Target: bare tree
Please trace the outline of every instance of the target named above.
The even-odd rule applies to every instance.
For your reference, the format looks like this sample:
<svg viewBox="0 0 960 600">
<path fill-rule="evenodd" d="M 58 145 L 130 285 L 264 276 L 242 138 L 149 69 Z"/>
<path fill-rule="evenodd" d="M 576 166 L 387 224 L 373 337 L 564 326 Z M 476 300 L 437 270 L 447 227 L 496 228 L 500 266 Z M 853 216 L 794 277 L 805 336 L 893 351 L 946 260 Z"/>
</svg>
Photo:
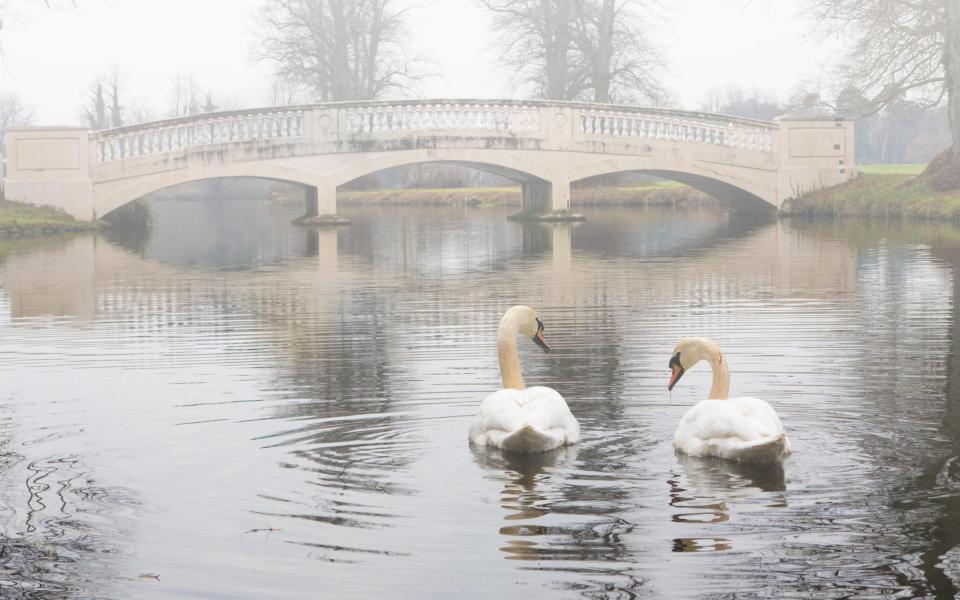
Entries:
<svg viewBox="0 0 960 600">
<path fill-rule="evenodd" d="M 960 168 L 960 0 L 809 0 L 815 15 L 827 33 L 841 35 L 851 40 L 847 59 L 839 71 L 842 87 L 856 89 L 865 100 L 859 107 L 860 115 L 869 115 L 906 98 L 924 107 L 932 107 L 947 102 L 950 108 L 954 163 Z"/>
<path fill-rule="evenodd" d="M 123 80 L 119 67 L 114 66 L 106 76 L 106 83 L 109 89 L 110 103 L 110 127 L 119 127 L 123 125 L 123 114 L 124 110 L 121 104 L 120 97 L 120 90 Z"/>
<path fill-rule="evenodd" d="M 89 127 L 93 130 L 99 130 L 108 128 L 110 123 L 107 113 L 107 107 L 103 91 L 103 82 L 99 80 L 92 83 L 88 92 L 88 97 L 84 106 L 81 110 L 82 117 Z"/>
<path fill-rule="evenodd" d="M 290 83 L 304 85 L 322 101 L 368 100 L 408 91 L 426 74 L 421 71 L 422 62 L 414 58 L 408 58 L 405 47 L 405 27 L 411 4 L 403 4 L 398 0 L 269 0 L 261 13 L 266 28 L 261 35 L 262 47 L 259 58 L 275 65 L 278 78 Z"/>
<path fill-rule="evenodd" d="M 482 5 L 493 14 L 493 25 L 498 34 L 500 44 L 504 49 L 501 59 L 514 71 L 514 76 L 520 84 L 533 85 L 535 94 L 546 99 L 566 100 L 576 98 L 584 91 L 586 82 L 577 80 L 577 74 L 571 63 L 574 46 L 574 27 L 571 0 L 480 0 Z"/>
<path fill-rule="evenodd" d="M 701 110 L 748 118 L 769 120 L 785 111 L 775 98 L 756 89 L 748 90 L 738 86 L 727 86 L 725 87 L 714 87 L 707 91 L 705 99 L 701 106 Z"/>
<path fill-rule="evenodd" d="M 80 116 L 92 130 L 97 130 L 122 126 L 124 122 L 124 108 L 121 102 L 121 91 L 125 80 L 119 68 L 114 66 L 106 73 L 100 76 L 90 84 L 85 102 L 80 109 Z"/>
<path fill-rule="evenodd" d="M 0 30 L 3 29 L 8 19 L 18 14 L 17 5 L 36 4 L 48 8 L 56 8 L 76 5 L 75 1 L 69 0 L 0 0 Z"/>
<path fill-rule="evenodd" d="M 286 106 L 298 104 L 305 101 L 306 93 L 302 85 L 295 82 L 290 82 L 277 77 L 273 80 L 270 92 L 270 102 L 272 106 Z"/>
<path fill-rule="evenodd" d="M 647 101 L 662 94 L 659 83 L 663 59 L 644 33 L 659 17 L 660 6 L 658 0 L 588 0 L 574 3 L 577 16 L 575 23 L 576 31 L 575 46 L 580 59 L 575 63 L 583 66 L 587 70 L 584 76 L 595 102 L 630 101 Z"/>
<path fill-rule="evenodd" d="M 202 93 L 196 80 L 192 75 L 176 74 L 172 81 L 172 90 L 171 97 L 173 104 L 168 113 L 170 117 L 177 117 L 194 115 L 201 112 L 201 107 L 200 100 Z"/>
<path fill-rule="evenodd" d="M 7 128 L 29 125 L 32 121 L 33 116 L 32 112 L 21 100 L 19 96 L 13 93 L 2 93 L 0 96 L 0 156 L 3 156 L 5 152 L 5 140 L 4 133 Z"/>
<path fill-rule="evenodd" d="M 143 123 L 156 120 L 157 116 L 150 104 L 140 97 L 131 102 L 127 109 L 127 123 L 134 124 Z"/>
<path fill-rule="evenodd" d="M 945 0 L 947 7 L 946 46 L 943 60 L 945 68 L 945 85 L 949 99 L 948 104 L 948 113 L 953 142 L 952 153 L 954 167 L 960 170 L 960 0 Z"/>
<path fill-rule="evenodd" d="M 663 91 L 658 84 L 661 59 L 643 32 L 660 3 L 655 0 L 479 0 L 484 7 L 492 13 L 500 44 L 504 49 L 501 60 L 513 70 L 516 82 L 531 86 L 537 96 L 559 100 L 590 99 L 598 102 L 625 101 L 651 101 L 655 97 L 662 97 Z"/>
</svg>

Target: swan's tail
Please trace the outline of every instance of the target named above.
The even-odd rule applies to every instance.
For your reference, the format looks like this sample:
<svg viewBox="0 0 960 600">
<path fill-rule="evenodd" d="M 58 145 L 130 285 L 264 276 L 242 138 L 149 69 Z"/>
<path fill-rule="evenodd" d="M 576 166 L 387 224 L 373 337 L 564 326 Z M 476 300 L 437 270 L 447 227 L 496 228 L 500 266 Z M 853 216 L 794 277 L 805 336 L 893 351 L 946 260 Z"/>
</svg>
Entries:
<svg viewBox="0 0 960 600">
<path fill-rule="evenodd" d="M 790 454 L 790 446 L 785 432 L 781 432 L 779 435 L 773 438 L 739 444 L 735 451 L 727 458 L 731 458 L 745 462 L 770 462 L 779 460 Z"/>
<path fill-rule="evenodd" d="M 532 453 L 549 451 L 561 446 L 564 441 L 562 437 L 539 430 L 532 425 L 528 424 L 504 436 L 496 445 L 506 451 Z"/>
</svg>

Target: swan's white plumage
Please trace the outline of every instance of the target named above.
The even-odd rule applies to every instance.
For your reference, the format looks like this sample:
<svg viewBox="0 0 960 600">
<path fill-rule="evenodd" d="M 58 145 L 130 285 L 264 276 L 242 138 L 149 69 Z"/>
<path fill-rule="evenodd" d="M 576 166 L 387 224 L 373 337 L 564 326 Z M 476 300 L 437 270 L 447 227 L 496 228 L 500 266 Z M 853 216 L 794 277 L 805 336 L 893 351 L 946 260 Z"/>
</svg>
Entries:
<svg viewBox="0 0 960 600">
<path fill-rule="evenodd" d="M 521 335 L 530 339 L 548 353 L 549 348 L 543 337 L 544 325 L 534 310 L 527 306 L 517 305 L 507 310 L 501 319 L 498 331 L 498 355 L 503 388 L 489 395 L 481 405 L 479 413 L 469 432 L 471 444 L 494 447 L 513 452 L 535 453 L 544 452 L 579 441 L 580 435 L 579 425 L 562 396 L 551 388 L 543 387 L 526 388 L 522 378 L 516 341 Z"/>
<path fill-rule="evenodd" d="M 774 409 L 765 401 L 748 396 L 723 400 L 704 400 L 690 408 L 682 419 L 674 436 L 674 448 L 692 456 L 710 456 L 727 459 L 754 462 L 776 461 L 790 453 L 790 445 L 780 420 Z"/>
<path fill-rule="evenodd" d="M 766 401 L 748 397 L 728 399 L 730 376 L 728 364 L 718 346 L 709 339 L 701 337 L 683 338 L 677 345 L 669 364 L 672 374 L 667 388 L 671 390 L 683 374 L 701 361 L 707 361 L 712 368 L 713 378 L 708 399 L 693 406 L 683 417 L 674 437 L 674 446 L 678 451 L 697 457 L 713 457 L 748 462 L 767 462 L 776 461 L 791 453 L 790 445 L 778 415 Z"/>
<path fill-rule="evenodd" d="M 474 445 L 491 446 L 514 452 L 545 452 L 561 446 L 578 442 L 580 438 L 580 427 L 562 396 L 552 388 L 536 386 L 521 390 L 515 389 L 502 389 L 489 395 L 482 403 L 477 417 L 470 430 L 469 439 Z"/>
</svg>

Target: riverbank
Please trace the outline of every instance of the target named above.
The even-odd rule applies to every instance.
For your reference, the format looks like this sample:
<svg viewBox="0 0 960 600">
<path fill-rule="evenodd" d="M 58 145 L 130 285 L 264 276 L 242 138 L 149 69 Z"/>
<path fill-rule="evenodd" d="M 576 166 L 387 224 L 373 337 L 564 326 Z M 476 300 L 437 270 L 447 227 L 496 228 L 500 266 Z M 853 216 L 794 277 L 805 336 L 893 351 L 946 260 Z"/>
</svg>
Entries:
<svg viewBox="0 0 960 600">
<path fill-rule="evenodd" d="M 100 221 L 79 221 L 64 213 L 48 207 L 37 207 L 7 200 L 0 198 L 0 237 L 14 237 L 97 230 L 105 225 Z"/>
<path fill-rule="evenodd" d="M 954 220 L 960 222 L 960 185 L 957 185 L 958 175 L 950 165 L 945 154 L 940 154 L 926 169 L 917 165 L 890 165 L 868 166 L 861 168 L 857 178 L 841 185 L 807 194 L 787 202 L 781 210 L 782 214 L 807 217 L 842 216 Z"/>
<path fill-rule="evenodd" d="M 422 189 L 391 189 L 364 191 L 342 191 L 338 193 L 338 203 L 345 206 L 354 205 L 454 206 L 459 205 L 500 206 L 521 206 L 521 193 L 519 187 L 483 187 L 478 188 Z M 718 206 L 718 202 L 710 196 L 692 188 L 671 182 L 663 182 L 644 186 L 624 187 L 605 187 L 574 189 L 571 193 L 571 206 L 656 206 L 697 207 Z"/>
</svg>

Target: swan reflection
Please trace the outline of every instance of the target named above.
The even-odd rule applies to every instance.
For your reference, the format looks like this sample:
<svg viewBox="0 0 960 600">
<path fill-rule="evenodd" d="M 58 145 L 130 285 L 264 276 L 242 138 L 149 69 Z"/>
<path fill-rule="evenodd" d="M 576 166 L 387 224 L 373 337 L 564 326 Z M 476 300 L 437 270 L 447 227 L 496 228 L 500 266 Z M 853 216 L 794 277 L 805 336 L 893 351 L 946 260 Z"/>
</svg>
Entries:
<svg viewBox="0 0 960 600">
<path fill-rule="evenodd" d="M 500 495 L 500 505 L 507 511 L 503 518 L 509 523 L 499 528 L 499 533 L 508 538 L 501 550 L 507 554 L 506 558 L 518 560 L 538 560 L 543 550 L 531 538 L 549 534 L 549 526 L 532 522 L 550 513 L 551 494 L 556 488 L 554 470 L 571 464 L 576 460 L 577 446 L 565 446 L 546 453 L 524 454 L 505 452 L 495 448 L 483 448 L 471 446 L 476 462 L 492 473 L 491 478 L 503 481 L 503 489 Z"/>
<path fill-rule="evenodd" d="M 731 506 L 751 503 L 759 498 L 767 508 L 782 508 L 787 506 L 783 464 L 778 462 L 762 464 L 737 462 L 713 458 L 696 457 L 678 454 L 677 459 L 680 469 L 668 482 L 670 486 L 670 505 L 676 509 L 670 517 L 673 523 L 708 525 L 724 523 L 731 519 Z M 673 552 L 706 552 L 732 550 L 732 541 L 721 537 L 700 536 L 674 538 L 673 543 Z"/>
</svg>

